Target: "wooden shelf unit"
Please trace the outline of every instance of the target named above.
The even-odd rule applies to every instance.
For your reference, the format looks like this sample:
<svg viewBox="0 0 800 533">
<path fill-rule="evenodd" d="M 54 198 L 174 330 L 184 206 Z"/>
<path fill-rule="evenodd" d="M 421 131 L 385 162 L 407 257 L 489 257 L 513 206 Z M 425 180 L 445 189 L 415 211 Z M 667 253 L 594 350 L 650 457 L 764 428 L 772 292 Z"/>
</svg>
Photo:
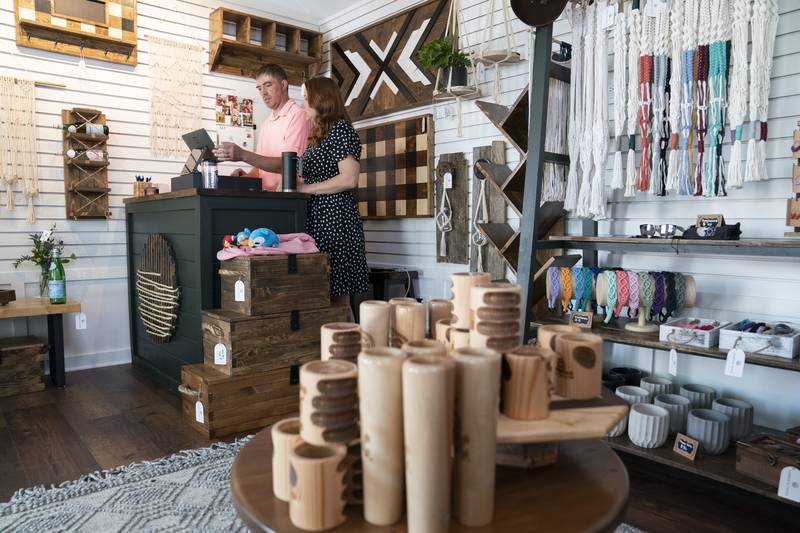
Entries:
<svg viewBox="0 0 800 533">
<path fill-rule="evenodd" d="M 70 148 L 80 153 L 90 149 L 106 152 L 108 136 L 63 131 L 65 205 L 67 218 L 76 220 L 83 219 L 105 219 L 110 218 L 108 176 L 109 161 L 81 159 L 81 155 L 69 159 L 66 154 Z M 62 109 L 62 125 L 90 123 L 106 125 L 106 119 L 100 110 L 80 108 Z"/>
<path fill-rule="evenodd" d="M 210 33 L 209 62 L 211 71 L 253 77 L 260 66 L 267 63 L 277 63 L 285 69 L 291 84 L 298 85 L 317 74 L 322 62 L 322 33 L 274 21 L 225 8 L 218 8 L 210 14 Z M 226 28 L 235 27 L 235 32 L 226 32 Z"/>
<path fill-rule="evenodd" d="M 779 497 L 776 488 L 740 473 L 736 471 L 736 444 L 732 443 L 728 450 L 723 454 L 716 456 L 705 455 L 700 452 L 694 462 L 684 458 L 673 451 L 674 436 L 670 436 L 665 445 L 660 448 L 647 449 L 636 446 L 625 436 L 605 439 L 609 446 L 616 451 L 630 454 L 700 476 L 707 478 L 790 505 L 800 508 L 800 503 Z M 760 426 L 753 426 L 753 433 L 765 433 L 776 434 L 775 430 Z"/>
<path fill-rule="evenodd" d="M 792 238 L 758 239 L 724 240 L 680 239 L 650 239 L 622 236 L 565 235 L 561 236 L 550 235 L 547 240 L 541 240 L 536 243 L 537 248 L 568 248 L 590 250 L 602 250 L 615 252 L 647 252 L 683 254 L 701 254 L 767 256 L 800 257 L 800 241 Z"/>
</svg>

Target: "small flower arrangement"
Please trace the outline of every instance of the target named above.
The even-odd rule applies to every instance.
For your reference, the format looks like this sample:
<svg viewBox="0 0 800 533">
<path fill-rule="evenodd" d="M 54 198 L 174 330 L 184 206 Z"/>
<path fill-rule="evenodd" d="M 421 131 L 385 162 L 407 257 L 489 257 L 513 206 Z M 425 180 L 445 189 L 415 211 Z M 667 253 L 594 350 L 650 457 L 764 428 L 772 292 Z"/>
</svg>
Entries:
<svg viewBox="0 0 800 533">
<path fill-rule="evenodd" d="M 40 296 L 44 296 L 47 291 L 47 286 L 48 272 L 54 250 L 58 249 L 61 254 L 61 262 L 65 264 L 77 258 L 74 253 L 66 258 L 63 253 L 64 244 L 63 240 L 56 240 L 55 234 L 56 226 L 54 223 L 49 230 L 44 231 L 40 234 L 29 234 L 34 245 L 31 249 L 31 253 L 22 256 L 15 260 L 13 264 L 14 268 L 18 268 L 20 264 L 27 262 L 31 262 L 40 267 L 41 272 L 40 285 Z"/>
</svg>

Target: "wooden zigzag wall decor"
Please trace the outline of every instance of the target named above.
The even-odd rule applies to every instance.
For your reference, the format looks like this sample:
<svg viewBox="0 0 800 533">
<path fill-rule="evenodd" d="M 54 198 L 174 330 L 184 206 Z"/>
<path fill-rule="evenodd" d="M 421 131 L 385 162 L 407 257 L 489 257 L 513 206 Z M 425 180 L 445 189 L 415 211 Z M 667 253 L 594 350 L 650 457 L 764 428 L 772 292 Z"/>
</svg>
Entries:
<svg viewBox="0 0 800 533">
<path fill-rule="evenodd" d="M 353 120 L 380 115 L 428 103 L 432 100 L 435 74 L 420 66 L 416 58 L 417 52 L 422 45 L 444 35 L 451 0 L 434 0 L 400 13 L 359 31 L 330 42 L 330 52 L 332 76 L 340 87 L 347 110 Z"/>
</svg>

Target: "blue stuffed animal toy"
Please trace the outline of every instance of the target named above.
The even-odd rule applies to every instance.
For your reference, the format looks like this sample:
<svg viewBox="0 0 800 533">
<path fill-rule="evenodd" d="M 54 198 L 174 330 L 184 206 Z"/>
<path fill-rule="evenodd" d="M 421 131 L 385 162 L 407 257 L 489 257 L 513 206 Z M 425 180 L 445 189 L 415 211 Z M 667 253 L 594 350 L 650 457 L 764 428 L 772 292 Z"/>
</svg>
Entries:
<svg viewBox="0 0 800 533">
<path fill-rule="evenodd" d="M 250 240 L 250 246 L 254 248 L 259 247 L 278 247 L 279 243 L 279 238 L 273 231 L 267 228 L 257 228 L 251 232 L 249 236 Z"/>
<path fill-rule="evenodd" d="M 251 233 L 249 229 L 245 228 L 244 230 L 235 235 L 235 242 L 237 246 L 242 247 L 250 247 L 250 241 Z"/>
</svg>

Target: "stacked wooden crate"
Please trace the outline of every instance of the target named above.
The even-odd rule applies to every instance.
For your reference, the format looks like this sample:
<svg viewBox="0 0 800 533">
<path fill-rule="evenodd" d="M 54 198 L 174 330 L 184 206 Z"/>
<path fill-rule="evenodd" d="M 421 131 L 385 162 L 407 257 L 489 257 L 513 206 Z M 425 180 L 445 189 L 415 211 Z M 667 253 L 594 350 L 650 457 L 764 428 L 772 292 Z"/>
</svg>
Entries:
<svg viewBox="0 0 800 533">
<path fill-rule="evenodd" d="M 44 390 L 45 386 L 43 380 L 43 356 L 49 349 L 47 344 L 33 337 L 14 337 L 10 338 L 0 339 L 0 397 Z"/>
<path fill-rule="evenodd" d="M 191 425 L 209 437 L 213 438 L 261 428 L 298 411 L 299 367 L 306 362 L 319 358 L 320 327 L 327 322 L 346 321 L 349 315 L 347 306 L 331 306 L 328 257 L 324 254 L 238 257 L 225 262 L 220 266 L 221 309 L 203 311 L 202 322 L 204 363 L 184 366 L 181 373 L 184 416 Z"/>
</svg>

